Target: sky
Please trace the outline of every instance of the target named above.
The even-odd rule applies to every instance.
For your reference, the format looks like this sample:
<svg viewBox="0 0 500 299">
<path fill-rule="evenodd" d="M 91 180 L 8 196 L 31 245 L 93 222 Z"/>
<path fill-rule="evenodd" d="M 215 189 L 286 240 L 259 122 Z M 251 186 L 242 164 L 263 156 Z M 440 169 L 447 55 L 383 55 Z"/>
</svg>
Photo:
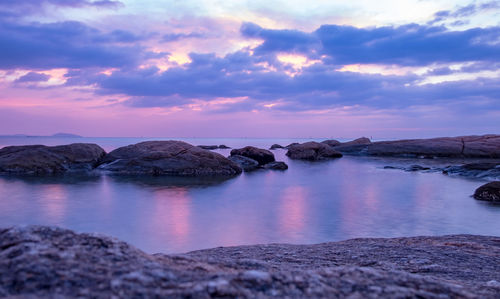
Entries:
<svg viewBox="0 0 500 299">
<path fill-rule="evenodd" d="M 43 135 L 65 132 L 94 137 L 177 137 L 352 138 L 362 136 L 377 138 L 414 138 L 499 133 L 500 125 L 500 1 L 398 0 L 307 1 L 289 0 L 264 1 L 174 0 L 0 0 L 0 135 L 20 134 Z"/>
</svg>

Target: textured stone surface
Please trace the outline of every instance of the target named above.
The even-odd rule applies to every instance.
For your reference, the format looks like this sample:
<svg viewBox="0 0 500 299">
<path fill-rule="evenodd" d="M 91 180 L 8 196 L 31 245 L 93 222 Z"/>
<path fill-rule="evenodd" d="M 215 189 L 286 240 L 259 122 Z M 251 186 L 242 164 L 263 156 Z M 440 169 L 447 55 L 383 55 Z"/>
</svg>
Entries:
<svg viewBox="0 0 500 299">
<path fill-rule="evenodd" d="M 288 165 L 284 162 L 280 161 L 274 161 L 276 162 L 271 162 L 266 164 L 262 166 L 264 169 L 279 170 L 286 170 L 288 169 Z"/>
<path fill-rule="evenodd" d="M 99 146 L 94 144 L 74 143 L 74 144 L 55 146 L 34 145 L 22 146 L 10 146 L 0 149 L 0 173 L 7 174 L 59 174 L 74 171 L 80 172 L 83 171 L 91 171 L 105 154 L 105 151 Z"/>
<path fill-rule="evenodd" d="M 289 158 L 294 159 L 310 160 L 312 161 L 323 160 L 333 158 L 337 158 L 342 157 L 341 153 L 333 149 L 332 147 L 322 143 L 314 142 L 308 142 L 304 143 L 295 145 L 289 147 L 286 154 Z"/>
<path fill-rule="evenodd" d="M 228 159 L 239 165 L 245 172 L 251 171 L 255 170 L 259 168 L 259 163 L 255 160 L 244 156 L 238 155 L 233 155 L 228 157 Z"/>
<path fill-rule="evenodd" d="M 494 237 L 463 235 L 436 237 L 424 237 L 385 239 L 357 239 L 340 242 L 311 245 L 292 245 L 278 244 L 245 246 L 209 249 L 180 255 L 147 254 L 119 240 L 95 234 L 78 234 L 68 230 L 46 227 L 0 228 L 0 296 L 12 296 L 40 298 L 69 297 L 93 297 L 97 298 L 126 297 L 235 297 L 348 298 L 498 298 L 500 294 L 500 238 Z"/>
<path fill-rule="evenodd" d="M 320 143 L 322 143 L 333 147 L 336 146 L 340 145 L 341 143 L 341 142 L 337 140 L 332 139 L 330 140 L 325 140 Z"/>
<path fill-rule="evenodd" d="M 428 158 L 437 157 L 493 158 L 500 158 L 500 135 L 486 135 L 482 136 L 471 136 L 449 137 L 426 139 L 419 139 L 375 142 L 370 144 L 341 145 L 334 148 L 342 153 L 360 155 L 385 156 L 410 157 L 424 157 Z"/>
<path fill-rule="evenodd" d="M 274 154 L 268 150 L 255 147 L 251 146 L 247 146 L 239 149 L 235 149 L 231 150 L 231 156 L 236 155 L 238 155 L 250 158 L 256 161 L 261 165 L 268 164 L 266 163 L 274 162 L 275 160 Z"/>
<path fill-rule="evenodd" d="M 479 200 L 492 201 L 490 202 L 500 203 L 500 181 L 494 181 L 481 186 L 477 189 L 475 190 L 474 197 L 475 198 Z"/>
<path fill-rule="evenodd" d="M 194 176 L 206 176 L 220 175 L 227 176 L 239 174 L 242 170 L 237 164 L 229 160 L 220 154 L 205 150 L 181 141 L 149 141 L 119 148 L 107 154 L 98 169 L 117 174 L 136 175 L 144 174 L 155 175 Z"/>
</svg>

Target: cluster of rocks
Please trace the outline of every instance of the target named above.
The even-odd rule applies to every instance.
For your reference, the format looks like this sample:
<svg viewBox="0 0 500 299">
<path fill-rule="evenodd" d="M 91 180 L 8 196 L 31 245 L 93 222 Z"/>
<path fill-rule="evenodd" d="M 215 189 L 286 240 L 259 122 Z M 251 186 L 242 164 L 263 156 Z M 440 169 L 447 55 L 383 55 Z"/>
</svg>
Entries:
<svg viewBox="0 0 500 299">
<path fill-rule="evenodd" d="M 243 148 L 231 150 L 230 155 L 228 158 L 232 161 L 238 164 L 245 172 L 252 171 L 258 169 L 284 170 L 288 169 L 288 165 L 286 163 L 279 161 L 275 161 L 275 157 L 273 153 L 267 150 L 258 148 L 251 146 L 247 146 Z"/>
<path fill-rule="evenodd" d="M 355 155 L 378 156 L 404 157 L 417 158 L 434 158 L 438 157 L 459 158 L 500 158 L 500 135 L 484 135 L 482 136 L 470 136 L 448 137 L 425 139 L 419 139 L 388 141 L 372 142 L 367 138 L 361 138 L 350 142 L 337 144 L 333 141 L 325 141 L 332 145 L 334 149 L 345 154 Z"/>
<path fill-rule="evenodd" d="M 358 239 L 313 245 L 298 245 L 276 244 L 217 248 L 176 255 L 155 254 L 149 255 L 119 240 L 100 235 L 80 233 L 53 227 L 32 226 L 0 229 L 0 296 L 18 298 L 53 298 L 76 297 L 108 298 L 113 297 L 160 297 L 191 298 L 230 297 L 260 298 L 269 297 L 306 298 L 498 298 L 500 294 L 500 237 L 464 235 L 383 239 Z"/>
</svg>

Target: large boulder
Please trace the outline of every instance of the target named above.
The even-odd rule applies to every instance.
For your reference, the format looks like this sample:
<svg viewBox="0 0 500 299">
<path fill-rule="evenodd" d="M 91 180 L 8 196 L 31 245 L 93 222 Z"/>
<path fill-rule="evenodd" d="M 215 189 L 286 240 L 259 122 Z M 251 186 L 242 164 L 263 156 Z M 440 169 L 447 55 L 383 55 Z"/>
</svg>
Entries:
<svg viewBox="0 0 500 299">
<path fill-rule="evenodd" d="M 358 155 L 383 156 L 410 157 L 419 157 L 428 158 L 439 157 L 474 158 L 500 158 L 500 135 L 485 135 L 483 136 L 471 136 L 449 137 L 426 139 L 417 139 L 390 141 L 384 141 L 365 144 L 344 144 L 334 148 L 342 153 Z"/>
<path fill-rule="evenodd" d="M 259 168 L 259 164 L 256 160 L 243 156 L 237 155 L 233 155 L 228 157 L 228 159 L 234 162 L 240 166 L 245 172 L 247 172 L 255 170 Z"/>
<path fill-rule="evenodd" d="M 494 181 L 481 186 L 477 189 L 475 190 L 474 197 L 475 199 L 493 202 L 498 203 L 500 203 L 500 181 Z"/>
<path fill-rule="evenodd" d="M 181 141 L 148 141 L 119 148 L 109 153 L 103 160 L 103 164 L 99 166 L 99 169 L 119 174 L 141 175 L 139 174 L 160 175 L 187 176 L 205 176 L 222 175 L 226 176 L 239 174 L 243 171 L 237 164 L 229 160 L 220 154 L 206 150 L 200 148 Z"/>
<path fill-rule="evenodd" d="M 275 161 L 275 158 L 273 153 L 268 150 L 258 148 L 251 146 L 247 146 L 239 149 L 235 149 L 231 150 L 230 154 L 231 156 L 238 155 L 250 158 L 257 161 L 260 165 L 262 165 Z"/>
<path fill-rule="evenodd" d="M 275 244 L 216 248 L 175 255 L 155 254 L 151 255 L 117 239 L 95 234 L 77 233 L 64 229 L 49 227 L 32 226 L 28 227 L 0 228 L 0 297 L 19 298 L 208 298 L 216 297 L 237 298 L 491 298 L 497 298 L 500 291 L 498 274 L 500 270 L 500 238 L 496 237 L 465 235 L 384 239 L 356 239 L 339 242 L 305 245 Z"/>
<path fill-rule="evenodd" d="M 286 154 L 286 155 L 292 159 L 298 159 L 315 161 L 333 158 L 338 158 L 342 157 L 342 154 L 331 147 L 325 144 L 316 142 L 306 142 L 306 143 L 290 146 Z"/>
<path fill-rule="evenodd" d="M 34 145 L 20 146 L 10 146 L 0 149 L 0 173 L 9 174 L 59 174 L 69 172 L 91 171 L 104 156 L 105 152 L 102 148 L 95 144 L 75 143 L 74 144 L 55 146 Z"/>
</svg>

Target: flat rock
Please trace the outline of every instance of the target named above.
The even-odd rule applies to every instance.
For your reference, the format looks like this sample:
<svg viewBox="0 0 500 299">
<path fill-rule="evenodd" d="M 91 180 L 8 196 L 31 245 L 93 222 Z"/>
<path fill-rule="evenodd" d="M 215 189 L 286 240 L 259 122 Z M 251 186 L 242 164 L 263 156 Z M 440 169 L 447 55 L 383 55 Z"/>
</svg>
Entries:
<svg viewBox="0 0 500 299">
<path fill-rule="evenodd" d="M 271 162 L 266 164 L 262 166 L 264 169 L 277 170 L 286 170 L 288 169 L 288 165 L 284 162 L 280 161 L 274 161 L 276 162 Z"/>
<path fill-rule="evenodd" d="M 343 144 L 334 148 L 343 153 L 357 155 L 407 157 L 431 158 L 438 157 L 473 158 L 500 158 L 500 135 L 485 135 L 483 136 L 471 136 L 449 137 L 426 139 L 418 139 L 404 140 L 375 142 L 368 144 L 355 144 L 353 145 Z"/>
<path fill-rule="evenodd" d="M 474 198 L 481 200 L 488 201 L 496 203 L 500 203 L 500 181 L 494 181 L 481 186 L 477 189 L 476 189 L 474 194 Z"/>
<path fill-rule="evenodd" d="M 306 143 L 294 145 L 289 147 L 286 155 L 292 159 L 298 159 L 315 161 L 342 157 L 341 153 L 333 149 L 328 145 L 322 143 L 314 142 L 306 142 Z"/>
<path fill-rule="evenodd" d="M 274 154 L 268 150 L 255 147 L 251 146 L 246 146 L 246 147 L 238 149 L 234 149 L 230 151 L 231 156 L 236 155 L 238 155 L 250 158 L 256 161 L 261 165 L 268 164 L 266 163 L 274 162 L 275 160 Z"/>
<path fill-rule="evenodd" d="M 367 145 L 372 143 L 370 139 L 366 137 L 361 137 L 348 142 L 341 143 L 340 145 L 344 146 L 361 145 Z"/>
<path fill-rule="evenodd" d="M 228 159 L 234 162 L 240 166 L 245 172 L 247 172 L 255 170 L 259 168 L 259 163 L 255 160 L 244 156 L 238 155 L 233 155 L 228 157 Z"/>
<path fill-rule="evenodd" d="M 313 245 L 295 245 L 279 244 L 244 246 L 208 249 L 179 255 L 147 254 L 119 240 L 100 235 L 80 233 L 53 227 L 30 226 L 0 229 L 0 296 L 41 298 L 78 297 L 107 298 L 154 297 L 192 298 L 229 297 L 259 298 L 268 297 L 309 298 L 498 298 L 500 291 L 498 284 L 500 269 L 500 238 L 494 237 L 465 235 L 384 239 L 359 239 Z"/>
<path fill-rule="evenodd" d="M 103 160 L 103 164 L 99 166 L 99 169 L 115 174 L 136 175 L 146 174 L 151 175 L 195 176 L 230 176 L 239 174 L 243 171 L 237 164 L 217 153 L 206 150 L 200 148 L 181 141 L 148 141 L 119 148 L 109 153 Z"/>
<path fill-rule="evenodd" d="M 60 174 L 68 172 L 86 172 L 91 171 L 106 153 L 102 148 L 95 144 L 75 143 L 74 144 L 55 146 L 34 145 L 20 146 L 10 146 L 0 149 L 0 173 L 7 174 L 34 174 L 38 175 L 49 174 Z"/>
</svg>

